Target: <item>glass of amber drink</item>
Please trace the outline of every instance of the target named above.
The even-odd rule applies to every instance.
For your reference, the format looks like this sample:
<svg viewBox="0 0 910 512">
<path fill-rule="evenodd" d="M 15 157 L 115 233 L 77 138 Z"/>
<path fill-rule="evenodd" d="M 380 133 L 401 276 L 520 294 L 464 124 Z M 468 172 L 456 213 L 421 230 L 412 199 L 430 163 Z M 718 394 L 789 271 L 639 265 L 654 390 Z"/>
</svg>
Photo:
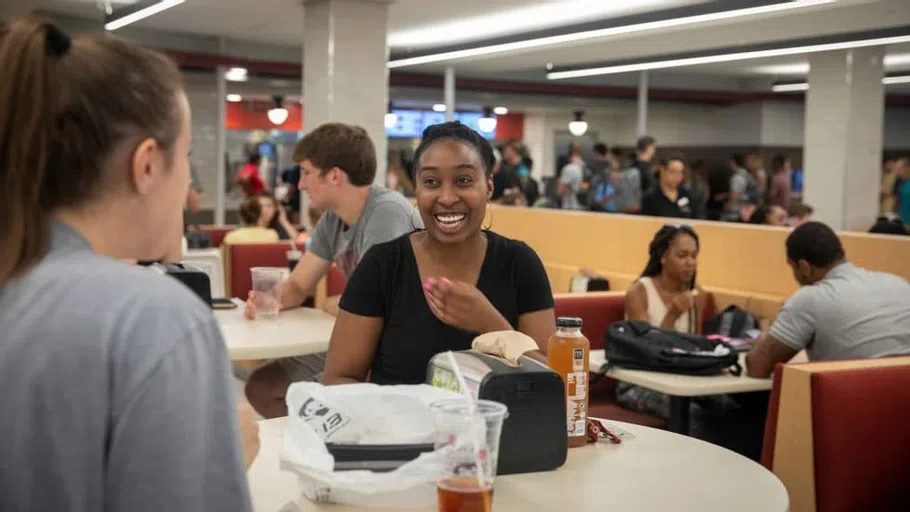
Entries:
<svg viewBox="0 0 910 512">
<path fill-rule="evenodd" d="M 437 483 L 439 512 L 488 512 L 492 511 L 493 483 L 496 474 L 500 436 L 503 422 L 507 415 L 507 407 L 500 403 L 484 400 L 454 399 L 439 402 L 433 405 L 436 426 L 435 435 L 435 448 L 440 460 L 440 476 Z"/>
</svg>

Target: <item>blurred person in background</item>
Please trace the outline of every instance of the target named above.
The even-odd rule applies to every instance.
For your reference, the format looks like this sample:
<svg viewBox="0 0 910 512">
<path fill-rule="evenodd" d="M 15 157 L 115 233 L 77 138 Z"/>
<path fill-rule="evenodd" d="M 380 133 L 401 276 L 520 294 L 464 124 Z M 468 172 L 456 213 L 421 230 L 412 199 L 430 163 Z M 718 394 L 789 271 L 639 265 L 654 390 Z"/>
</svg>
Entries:
<svg viewBox="0 0 910 512">
<path fill-rule="evenodd" d="M 204 190 L 199 174 L 195 167 L 191 164 L 190 168 L 191 178 L 191 184 L 187 195 L 186 206 L 186 210 L 188 213 L 195 214 L 201 212 L 201 194 Z"/>
<path fill-rule="evenodd" d="M 257 427 L 247 409 L 238 412 L 225 340 L 208 304 L 177 281 L 122 260 L 162 261 L 178 245 L 190 182 L 191 114 L 177 66 L 162 54 L 109 34 L 84 35 L 71 39 L 49 21 L 27 18 L 4 26 L 0 40 L 0 67 L 6 74 L 0 88 L 0 180 L 5 198 L 0 204 L 0 323 L 4 328 L 0 349 L 0 461 L 0 511 L 142 512 L 249 511 L 251 507 L 245 470 L 258 448 Z"/>
<path fill-rule="evenodd" d="M 518 175 L 518 169 L 521 159 L 517 152 L 507 148 L 511 147 L 512 141 L 508 141 L 499 151 L 494 148 L 494 157 L 497 159 L 493 169 L 493 192 L 491 198 L 492 203 L 501 203 L 506 196 L 519 195 L 521 191 L 521 184 Z M 514 205 L 517 201 L 511 198 L 508 202 Z M 508 152 L 511 162 L 505 158 Z"/>
<path fill-rule="evenodd" d="M 300 168 L 298 164 L 287 168 L 281 172 L 280 179 L 282 186 L 285 190 L 283 197 L 281 201 L 285 206 L 288 219 L 292 225 L 300 225 L 302 216 L 301 207 L 301 194 L 298 187 L 300 179 Z"/>
<path fill-rule="evenodd" d="M 894 158 L 887 158 L 883 164 L 880 195 L 880 215 L 887 215 L 896 212 L 896 198 L 895 194 L 898 177 L 898 159 Z"/>
<path fill-rule="evenodd" d="M 260 226 L 274 230 L 278 235 L 280 240 L 295 240 L 300 234 L 298 230 L 290 221 L 286 210 L 282 204 L 270 193 L 264 192 L 258 196 L 261 212 L 258 224 Z"/>
<path fill-rule="evenodd" d="M 788 225 L 792 227 L 797 227 L 812 220 L 812 216 L 814 213 L 814 208 L 807 204 L 800 202 L 790 206 Z"/>
<path fill-rule="evenodd" d="M 582 205 L 579 199 L 579 195 L 583 192 L 584 177 L 586 172 L 586 167 L 581 154 L 581 146 L 573 146 L 573 151 L 569 156 L 569 160 L 560 173 L 558 181 L 556 195 L 561 198 L 561 208 L 568 210 L 582 210 Z"/>
<path fill-rule="evenodd" d="M 248 157 L 248 161 L 238 172 L 236 179 L 237 184 L 240 186 L 246 198 L 255 197 L 262 193 L 265 189 L 265 184 L 259 174 L 259 168 L 261 161 L 261 155 L 258 153 L 253 153 Z"/>
<path fill-rule="evenodd" d="M 580 143 L 576 141 L 572 141 L 567 144 L 566 152 L 559 155 L 556 164 L 556 176 L 558 179 L 561 175 L 562 170 L 570 161 L 572 154 L 582 154 L 582 147 Z"/>
<path fill-rule="evenodd" d="M 782 208 L 786 211 L 791 206 L 792 186 L 792 166 L 789 158 L 782 154 L 776 154 L 772 159 L 772 175 L 769 194 L 769 204 Z"/>
<path fill-rule="evenodd" d="M 640 173 L 640 187 L 642 195 L 652 187 L 654 174 L 651 166 L 651 162 L 656 155 L 657 147 L 655 138 L 648 135 L 637 138 L 634 159 L 632 166 L 637 168 Z"/>
<path fill-rule="evenodd" d="M 749 224 L 756 224 L 772 226 L 787 226 L 789 221 L 787 210 L 777 205 L 762 205 L 756 207 L 747 220 Z"/>
<path fill-rule="evenodd" d="M 870 233 L 877 234 L 906 235 L 910 235 L 910 230 L 906 227 L 899 217 L 894 214 L 890 214 L 886 216 L 881 216 L 876 219 L 876 221 L 869 231 Z"/>
<path fill-rule="evenodd" d="M 756 204 L 761 205 L 767 202 L 769 187 L 769 182 L 768 175 L 765 169 L 763 159 L 757 151 L 746 154 L 745 163 L 745 167 L 754 178 L 757 184 L 758 192 Z"/>
<path fill-rule="evenodd" d="M 691 165 L 687 166 L 683 186 L 689 193 L 692 201 L 693 213 L 693 218 L 698 219 L 707 219 L 707 202 L 709 193 L 707 179 L 707 173 L 702 160 L 696 160 Z"/>
<path fill-rule="evenodd" d="M 241 225 L 225 235 L 223 242 L 226 245 L 237 243 L 260 242 L 279 242 L 279 234 L 264 223 L 263 205 L 268 205 L 267 208 L 274 213 L 274 209 L 270 198 L 252 197 L 244 200 L 238 209 Z"/>
<path fill-rule="evenodd" d="M 592 149 L 594 158 L 591 164 L 592 179 L 592 183 L 596 183 L 603 180 L 606 176 L 607 172 L 612 169 L 612 163 L 607 145 L 601 142 L 597 142 Z"/>
<path fill-rule="evenodd" d="M 724 216 L 730 194 L 730 180 L 732 172 L 731 168 L 726 166 L 718 166 L 709 172 L 707 179 L 708 193 L 708 198 L 706 202 L 706 211 L 708 220 L 721 220 Z"/>
<path fill-rule="evenodd" d="M 910 225 L 910 166 L 907 157 L 901 157 L 897 163 L 897 178 L 895 182 L 896 212 L 899 216 L 905 225 Z"/>
<path fill-rule="evenodd" d="M 503 165 L 509 167 L 513 175 L 517 178 L 518 190 L 524 197 L 524 203 L 527 205 L 533 205 L 537 200 L 540 195 L 539 185 L 536 179 L 531 176 L 531 170 L 533 163 L 528 154 L 527 148 L 520 141 L 510 141 L 503 146 L 502 154 Z"/>
<path fill-rule="evenodd" d="M 669 160 L 658 167 L 659 173 L 657 184 L 643 195 L 641 213 L 644 215 L 675 218 L 693 218 L 694 210 L 690 194 L 682 184 L 686 169 L 686 163 L 681 155 L 673 155 Z"/>
<path fill-rule="evenodd" d="M 735 222 L 740 222 L 748 219 L 748 215 L 743 217 L 743 208 L 760 204 L 759 198 L 761 194 L 759 188 L 758 182 L 752 173 L 743 166 L 745 158 L 738 154 L 734 154 L 731 160 L 731 165 L 732 173 L 730 179 L 730 191 L 728 197 L 723 220 Z"/>
<path fill-rule="evenodd" d="M 414 186 L 405 168 L 403 154 L 401 151 L 390 151 L 388 157 L 389 163 L 386 176 L 386 184 L 388 189 L 396 191 L 409 198 L 414 196 Z"/>
</svg>

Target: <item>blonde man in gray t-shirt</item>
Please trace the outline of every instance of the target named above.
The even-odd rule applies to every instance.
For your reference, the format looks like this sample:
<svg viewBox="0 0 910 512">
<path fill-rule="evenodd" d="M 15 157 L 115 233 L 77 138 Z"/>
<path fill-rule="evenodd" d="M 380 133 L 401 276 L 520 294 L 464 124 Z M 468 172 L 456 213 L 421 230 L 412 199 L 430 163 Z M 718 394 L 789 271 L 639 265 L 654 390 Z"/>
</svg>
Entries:
<svg viewBox="0 0 910 512">
<path fill-rule="evenodd" d="M 802 286 L 783 306 L 768 334 L 761 339 L 747 356 L 747 370 L 751 377 L 766 377 L 772 374 L 776 364 L 787 362 L 801 350 L 805 350 L 810 360 L 836 360 L 874 358 L 910 354 L 910 283 L 895 275 L 862 269 L 846 261 L 844 250 L 833 230 L 820 222 L 809 222 L 795 229 L 787 238 L 787 258 L 797 280 Z"/>
<path fill-rule="evenodd" d="M 280 290 L 281 309 L 297 308 L 314 293 L 316 286 L 334 263 L 347 278 L 371 246 L 397 238 L 423 226 L 417 210 L 401 194 L 373 185 L 376 169 L 375 148 L 364 128 L 338 123 L 329 123 L 321 126 L 303 138 L 296 147 L 294 157 L 301 167 L 300 190 L 307 194 L 311 208 L 325 211 L 311 235 L 308 249 Z M 320 380 L 326 353 L 306 356 L 280 359 L 262 366 L 251 375 L 246 385 L 246 395 L 257 412 L 268 418 L 287 415 L 285 395 L 290 382 Z M 340 296 L 326 298 L 324 309 L 332 314 L 337 314 Z M 254 320 L 256 311 L 254 301 L 247 300 L 245 312 L 247 317 Z M 256 295 L 251 291 L 250 300 Z"/>
</svg>

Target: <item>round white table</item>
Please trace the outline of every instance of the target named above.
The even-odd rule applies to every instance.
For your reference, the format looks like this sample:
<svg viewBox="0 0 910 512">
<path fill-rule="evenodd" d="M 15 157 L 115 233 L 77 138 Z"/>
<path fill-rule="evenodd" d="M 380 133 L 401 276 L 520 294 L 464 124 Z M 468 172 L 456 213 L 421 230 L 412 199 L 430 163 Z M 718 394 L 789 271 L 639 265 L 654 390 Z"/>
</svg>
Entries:
<svg viewBox="0 0 910 512">
<path fill-rule="evenodd" d="M 214 313 L 223 333 L 231 360 L 250 360 L 278 358 L 304 355 L 327 351 L 334 324 L 336 318 L 321 310 L 309 308 L 298 308 L 281 312 L 276 320 L 247 320 L 243 314 L 243 304 L 237 308 L 230 310 L 215 310 Z"/>
<path fill-rule="evenodd" d="M 569 450 L 567 463 L 556 471 L 497 477 L 494 487 L 494 508 L 495 512 L 620 510 L 625 512 L 670 510 L 674 511 L 725 512 L 735 509 L 741 512 L 785 512 L 789 510 L 789 499 L 783 484 L 762 466 L 733 452 L 696 439 L 660 430 L 619 422 L 611 422 L 635 436 L 618 446 L 603 442 Z M 260 421 L 261 450 L 248 473 L 254 512 L 306 512 L 329 511 L 346 512 L 365 509 L 338 505 L 316 504 L 300 496 L 296 475 L 279 469 L 279 453 L 287 418 Z"/>
</svg>

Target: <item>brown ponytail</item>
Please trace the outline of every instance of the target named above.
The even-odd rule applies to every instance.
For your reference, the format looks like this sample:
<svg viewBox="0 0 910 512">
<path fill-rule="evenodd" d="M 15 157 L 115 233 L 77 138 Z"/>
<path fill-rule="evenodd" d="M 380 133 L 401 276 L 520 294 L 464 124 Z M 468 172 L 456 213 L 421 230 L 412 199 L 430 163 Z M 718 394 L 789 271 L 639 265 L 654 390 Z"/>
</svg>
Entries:
<svg viewBox="0 0 910 512">
<path fill-rule="evenodd" d="M 138 45 L 107 35 L 89 35 L 75 38 L 71 41 L 49 22 L 27 17 L 0 30 L 0 65 L 5 77 L 0 83 L 0 191 L 4 195 L 0 205 L 0 286 L 41 260 L 49 245 L 49 217 L 59 208 L 81 206 L 96 199 L 109 186 L 125 179 L 114 172 L 106 173 L 110 155 L 123 144 L 154 138 L 165 151 L 172 150 L 182 119 L 176 98 L 181 88 L 179 71 L 166 57 Z"/>
</svg>

